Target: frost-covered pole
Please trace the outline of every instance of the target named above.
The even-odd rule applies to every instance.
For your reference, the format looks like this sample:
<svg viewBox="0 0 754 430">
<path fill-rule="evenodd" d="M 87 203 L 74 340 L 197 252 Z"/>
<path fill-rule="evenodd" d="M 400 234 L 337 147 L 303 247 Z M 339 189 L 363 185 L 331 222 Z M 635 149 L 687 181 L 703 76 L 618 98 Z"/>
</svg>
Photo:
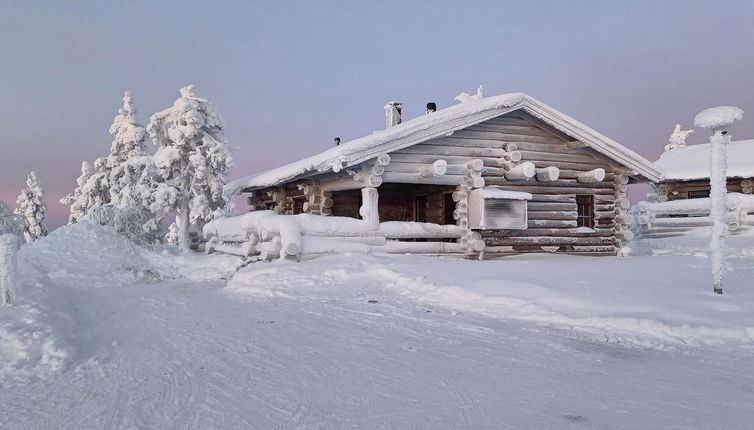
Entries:
<svg viewBox="0 0 754 430">
<path fill-rule="evenodd" d="M 19 238 L 13 234 L 2 234 L 0 237 L 0 306 L 8 306 L 12 304 L 14 300 L 14 294 L 16 278 L 17 254 L 17 248 L 19 244 Z"/>
<path fill-rule="evenodd" d="M 723 294 L 723 278 L 725 270 L 725 244 L 724 240 L 727 229 L 725 219 L 727 207 L 726 199 L 727 195 L 727 162 L 726 151 L 730 138 L 728 131 L 730 125 L 743 118 L 743 110 L 733 106 L 722 106 L 705 110 L 696 115 L 694 122 L 696 127 L 709 128 L 713 133 L 710 146 L 710 214 L 713 224 L 710 244 L 711 270 L 713 281 L 713 291 L 718 294 Z"/>
</svg>

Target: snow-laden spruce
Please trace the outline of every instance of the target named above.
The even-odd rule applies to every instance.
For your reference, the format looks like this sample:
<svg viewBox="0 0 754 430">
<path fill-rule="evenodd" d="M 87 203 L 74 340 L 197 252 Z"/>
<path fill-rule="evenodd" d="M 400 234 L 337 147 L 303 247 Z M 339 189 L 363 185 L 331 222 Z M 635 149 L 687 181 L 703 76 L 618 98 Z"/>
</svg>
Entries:
<svg viewBox="0 0 754 430">
<path fill-rule="evenodd" d="M 131 197 L 131 189 L 135 182 L 134 178 L 140 176 L 143 169 L 143 162 L 132 163 L 123 169 L 122 164 L 134 159 L 141 159 L 147 155 L 146 148 L 146 129 L 136 121 L 136 111 L 131 91 L 126 91 L 123 98 L 123 106 L 115 117 L 109 131 L 114 138 L 111 145 L 110 154 L 107 158 L 106 166 L 109 173 L 108 181 L 110 185 L 110 200 L 117 205 L 124 198 L 120 194 L 125 191 Z"/>
<path fill-rule="evenodd" d="M 23 234 L 26 242 L 31 242 L 47 235 L 47 229 L 45 221 L 47 210 L 46 205 L 43 200 L 44 192 L 35 173 L 32 170 L 27 177 L 26 182 L 27 187 L 23 189 L 17 199 L 17 206 L 15 213 L 22 219 L 23 227 Z"/>
<path fill-rule="evenodd" d="M 193 84 L 180 89 L 180 96 L 171 107 L 152 116 L 146 129 L 158 149 L 153 157 L 164 183 L 153 193 L 150 208 L 157 213 L 177 212 L 178 242 L 182 249 L 187 249 L 189 245 L 189 229 L 192 224 L 200 229 L 202 224 L 212 219 L 215 212 L 224 208 L 227 202 L 223 192 L 223 187 L 226 181 L 228 168 L 232 166 L 232 159 L 226 143 L 224 122 L 208 100 L 197 97 Z"/>
<path fill-rule="evenodd" d="M 109 131 L 113 138 L 109 155 L 97 158 L 94 162 L 94 169 L 89 162 L 82 162 L 81 174 L 77 180 L 77 188 L 71 193 L 59 201 L 70 207 L 69 224 L 75 223 L 81 219 L 91 210 L 108 204 L 112 202 L 119 204 L 123 198 L 121 194 L 129 191 L 132 177 L 140 175 L 141 171 L 135 172 L 132 165 L 129 173 L 120 167 L 129 160 L 146 156 L 145 142 L 146 134 L 145 128 L 136 121 L 136 112 L 131 92 L 126 90 L 123 100 L 123 106 L 115 117 Z"/>
</svg>

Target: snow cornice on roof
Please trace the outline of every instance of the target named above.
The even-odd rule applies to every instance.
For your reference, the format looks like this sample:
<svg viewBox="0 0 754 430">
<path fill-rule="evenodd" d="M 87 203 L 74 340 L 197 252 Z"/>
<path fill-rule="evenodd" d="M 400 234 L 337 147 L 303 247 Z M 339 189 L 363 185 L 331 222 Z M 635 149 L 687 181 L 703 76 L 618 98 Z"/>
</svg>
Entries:
<svg viewBox="0 0 754 430">
<path fill-rule="evenodd" d="M 267 171 L 235 180 L 225 186 L 225 193 L 233 195 L 243 191 L 267 188 L 320 173 L 340 170 L 374 158 L 378 156 L 432 139 L 449 135 L 454 132 L 516 110 L 521 109 L 558 130 L 581 141 L 598 152 L 630 168 L 634 175 L 640 175 L 652 181 L 659 181 L 661 174 L 650 162 L 634 152 L 568 116 L 523 93 L 510 93 L 457 104 L 428 115 L 418 117 L 400 124 L 342 144 L 316 155 Z"/>
</svg>

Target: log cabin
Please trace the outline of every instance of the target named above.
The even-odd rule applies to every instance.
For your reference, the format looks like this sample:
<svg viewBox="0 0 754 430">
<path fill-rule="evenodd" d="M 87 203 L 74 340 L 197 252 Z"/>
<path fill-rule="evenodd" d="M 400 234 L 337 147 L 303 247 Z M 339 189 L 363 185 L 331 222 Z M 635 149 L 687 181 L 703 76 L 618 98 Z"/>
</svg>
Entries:
<svg viewBox="0 0 754 430">
<path fill-rule="evenodd" d="M 269 210 L 288 215 L 305 214 L 334 217 L 364 220 L 387 244 L 379 249 L 400 253 L 449 254 L 478 258 L 524 253 L 550 252 L 595 255 L 620 255 L 626 253 L 631 235 L 627 185 L 635 182 L 660 182 L 662 172 L 639 154 L 528 95 L 516 93 L 487 97 L 460 95 L 458 104 L 436 111 L 434 102 L 427 105 L 427 114 L 401 122 L 402 105 L 399 101 L 386 104 L 386 129 L 333 147 L 321 153 L 272 170 L 240 178 L 226 185 L 226 194 L 250 193 L 248 200 L 252 211 Z"/>
<path fill-rule="evenodd" d="M 710 189 L 709 143 L 692 145 L 684 145 L 667 150 L 653 165 L 664 173 L 661 180 L 652 183 L 653 192 L 648 195 L 648 201 L 658 202 L 709 197 Z M 752 185 L 754 181 L 754 140 L 732 141 L 727 147 L 727 188 L 729 192 L 752 194 Z"/>
</svg>

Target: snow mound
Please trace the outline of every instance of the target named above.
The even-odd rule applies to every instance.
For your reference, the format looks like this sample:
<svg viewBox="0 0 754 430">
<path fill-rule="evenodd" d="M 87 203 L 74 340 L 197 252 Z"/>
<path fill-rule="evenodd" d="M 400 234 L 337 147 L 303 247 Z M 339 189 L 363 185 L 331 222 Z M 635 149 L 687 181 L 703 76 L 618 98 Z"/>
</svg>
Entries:
<svg viewBox="0 0 754 430">
<path fill-rule="evenodd" d="M 74 224 L 56 229 L 45 238 L 23 247 L 19 253 L 19 262 L 33 267 L 46 274 L 52 281 L 74 287 L 98 287 L 139 283 L 152 283 L 164 280 L 185 278 L 195 280 L 202 280 L 226 278 L 232 274 L 240 263 L 237 257 L 216 255 L 209 257 L 192 253 L 181 254 L 174 247 L 157 247 L 153 249 L 138 246 L 112 230 L 89 221 L 85 220 Z"/>
<path fill-rule="evenodd" d="M 744 111 L 738 107 L 732 106 L 721 106 L 707 109 L 697 114 L 694 120 L 695 127 L 715 129 L 727 126 L 742 119 Z"/>
<path fill-rule="evenodd" d="M 140 284 L 150 284 L 169 279 L 184 279 L 197 281 L 228 279 L 241 262 L 238 258 L 229 256 L 209 256 L 192 253 L 180 254 L 174 248 L 151 249 L 139 247 L 115 232 L 85 219 L 73 225 L 57 228 L 48 236 L 22 247 L 18 254 L 19 274 L 15 305 L 0 310 L 0 386 L 6 378 L 44 378 L 65 368 L 82 348 L 87 349 L 78 318 L 77 307 L 86 306 L 79 300 L 90 295 L 85 289 Z"/>
</svg>

